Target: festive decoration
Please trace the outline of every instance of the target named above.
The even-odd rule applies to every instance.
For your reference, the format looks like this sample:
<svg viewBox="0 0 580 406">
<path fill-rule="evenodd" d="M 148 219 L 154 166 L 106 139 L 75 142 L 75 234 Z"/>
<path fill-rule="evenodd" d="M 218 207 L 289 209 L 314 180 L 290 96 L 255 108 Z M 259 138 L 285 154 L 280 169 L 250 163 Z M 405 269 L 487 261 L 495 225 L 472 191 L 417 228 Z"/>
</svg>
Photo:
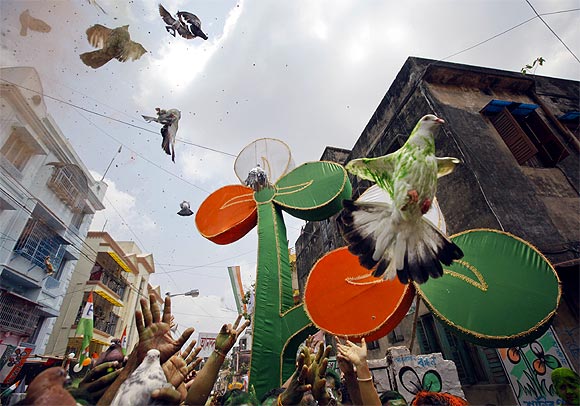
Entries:
<svg viewBox="0 0 580 406">
<path fill-rule="evenodd" d="M 402 283 L 416 282 L 420 284 L 425 282 L 430 278 L 437 278 L 443 275 L 442 263 L 449 266 L 453 260 L 462 258 L 463 254 L 460 248 L 452 242 L 431 223 L 423 217 L 430 209 L 435 196 L 437 185 L 437 178 L 450 173 L 460 160 L 451 157 L 439 158 L 435 157 L 434 131 L 445 121 L 433 115 L 425 115 L 417 123 L 404 145 L 393 153 L 375 158 L 361 158 L 350 161 L 345 167 L 349 172 L 365 180 L 373 181 L 390 198 L 391 202 L 367 200 L 360 198 L 356 201 L 346 200 L 338 223 L 351 252 L 359 257 L 360 264 L 368 269 L 372 269 L 374 276 L 392 279 L 397 276 Z"/>
<path fill-rule="evenodd" d="M 416 286 L 424 301 L 435 316 L 455 332 L 475 344 L 488 347 L 511 347 L 529 343 L 543 334 L 549 326 L 549 322 L 555 314 L 560 300 L 561 290 L 557 274 L 546 258 L 528 242 L 507 233 L 495 230 L 480 229 L 467 231 L 453 236 L 452 240 L 463 249 L 466 257 L 445 268 L 443 277 Z"/>
<path fill-rule="evenodd" d="M 393 330 L 405 316 L 411 305 L 415 292 L 413 284 L 403 284 L 397 279 L 389 280 L 373 277 L 368 269 L 360 265 L 358 257 L 352 254 L 344 247 L 328 253 L 316 263 L 309 275 L 305 289 L 304 302 L 309 316 L 318 327 L 335 335 L 348 336 L 351 340 L 360 340 L 363 336 L 367 342 L 381 338 Z M 389 195 L 377 185 L 373 185 L 359 197 L 359 201 L 390 204 L 392 201 Z M 446 232 L 445 220 L 438 204 L 437 199 L 433 199 L 430 209 L 424 216 L 425 220 L 436 226 L 442 233 Z"/>
<path fill-rule="evenodd" d="M 286 233 L 282 210 L 303 220 L 316 221 L 325 219 L 341 210 L 341 200 L 351 197 L 351 186 L 346 172 L 341 165 L 331 162 L 309 162 L 294 169 L 289 149 L 283 142 L 273 139 L 260 139 L 247 146 L 238 156 L 233 166 L 240 183 L 245 183 L 251 170 L 259 166 L 265 171 L 269 185 L 256 191 L 247 186 L 233 185 L 224 187 L 211 194 L 201 205 L 196 215 L 196 225 L 203 236 L 218 244 L 226 244 L 236 241 L 257 225 L 258 229 L 258 257 L 255 306 L 253 322 L 253 340 L 250 370 L 250 385 L 254 385 L 259 396 L 274 387 L 279 387 L 295 368 L 295 357 L 298 346 L 314 329 L 302 306 L 294 304 Z"/>
<path fill-rule="evenodd" d="M 347 337 L 352 341 L 359 341 L 363 336 L 368 343 L 384 336 L 395 328 L 405 316 L 411 306 L 415 291 L 413 284 L 403 284 L 397 279 L 385 280 L 371 276 L 369 270 L 360 265 L 357 257 L 351 254 L 345 246 L 327 254 L 316 263 L 310 273 L 305 287 L 304 300 L 307 313 L 317 327 L 334 335 Z"/>
</svg>

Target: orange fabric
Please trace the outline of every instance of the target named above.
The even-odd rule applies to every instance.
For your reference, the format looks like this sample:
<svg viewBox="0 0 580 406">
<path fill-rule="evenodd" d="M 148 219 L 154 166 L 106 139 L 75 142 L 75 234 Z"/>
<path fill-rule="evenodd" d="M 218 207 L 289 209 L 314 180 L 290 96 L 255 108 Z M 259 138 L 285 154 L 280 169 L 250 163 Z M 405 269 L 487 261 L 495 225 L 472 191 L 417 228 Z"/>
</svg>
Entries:
<svg viewBox="0 0 580 406">
<path fill-rule="evenodd" d="M 308 314 L 317 327 L 335 335 L 346 337 L 353 341 L 359 341 L 363 336 L 367 342 L 384 336 L 394 329 L 405 316 L 411 305 L 415 292 L 412 284 L 402 284 L 397 279 L 386 281 L 370 276 L 369 271 L 359 264 L 358 257 L 350 253 L 346 246 L 328 253 L 315 264 L 311 271 L 306 284 L 304 296 L 305 307 Z"/>
<path fill-rule="evenodd" d="M 195 221 L 198 229 L 201 235 L 215 243 L 225 245 L 236 241 L 249 232 L 257 223 L 257 208 L 256 203 L 253 197 L 254 192 L 251 188 L 240 185 L 228 185 L 217 190 L 205 199 L 197 211 Z"/>
</svg>

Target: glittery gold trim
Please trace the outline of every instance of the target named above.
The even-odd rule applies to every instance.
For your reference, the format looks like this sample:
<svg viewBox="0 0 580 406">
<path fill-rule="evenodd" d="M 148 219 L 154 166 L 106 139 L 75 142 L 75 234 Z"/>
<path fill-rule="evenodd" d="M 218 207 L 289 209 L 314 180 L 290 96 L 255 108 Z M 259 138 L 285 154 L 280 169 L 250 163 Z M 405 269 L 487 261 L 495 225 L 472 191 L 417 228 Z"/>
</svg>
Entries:
<svg viewBox="0 0 580 406">
<path fill-rule="evenodd" d="M 289 342 L 297 335 L 308 328 L 314 326 L 314 324 L 313 323 L 309 323 L 300 329 L 295 332 L 290 336 L 288 338 L 284 344 L 282 349 L 280 353 L 279 364 L 279 373 L 280 381 L 279 383 L 281 387 L 284 382 L 283 371 L 283 364 L 284 354 Z"/>
<path fill-rule="evenodd" d="M 443 273 L 451 276 L 462 280 L 475 287 L 485 292 L 488 290 L 488 284 L 484 279 L 482 275 L 477 269 L 476 267 L 470 264 L 466 261 L 460 260 L 453 261 L 458 264 L 463 266 L 468 269 L 477 276 L 478 280 L 477 282 L 471 278 L 467 276 L 451 270 L 445 269 Z"/>
<path fill-rule="evenodd" d="M 251 193 L 237 196 L 233 197 L 225 202 L 224 203 L 220 208 L 221 209 L 227 208 L 237 204 L 244 203 L 246 203 L 254 200 L 253 193 L 254 192 Z"/>
</svg>

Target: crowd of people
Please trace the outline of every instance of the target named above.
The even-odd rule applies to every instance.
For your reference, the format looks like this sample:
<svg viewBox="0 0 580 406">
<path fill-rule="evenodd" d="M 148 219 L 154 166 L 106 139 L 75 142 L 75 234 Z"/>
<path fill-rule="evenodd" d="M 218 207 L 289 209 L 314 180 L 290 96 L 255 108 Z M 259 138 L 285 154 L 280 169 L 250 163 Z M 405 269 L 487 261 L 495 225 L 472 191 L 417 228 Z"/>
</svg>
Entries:
<svg viewBox="0 0 580 406">
<path fill-rule="evenodd" d="M 214 350 L 200 369 L 196 370 L 202 360 L 198 357 L 199 350 L 194 339 L 182 350 L 193 333 L 193 328 L 186 329 L 176 340 L 171 333 L 171 300 L 167 296 L 162 310 L 152 295 L 149 300 L 141 299 L 141 311 L 136 312 L 136 322 L 140 340 L 128 357 L 113 360 L 103 356 L 80 381 L 71 384 L 67 371 L 61 367 L 48 368 L 36 376 L 28 386 L 25 397 L 15 405 L 128 405 L 264 405 L 268 406 L 313 405 L 388 405 L 392 406 L 415 405 L 439 405 L 462 406 L 468 404 L 466 400 L 450 394 L 419 391 L 409 404 L 399 392 L 387 391 L 379 395 L 373 381 L 373 377 L 367 363 L 367 347 L 363 338 L 359 344 L 346 340 L 337 339 L 337 358 L 340 374 L 327 366 L 331 348 L 309 337 L 298 351 L 295 372 L 280 388 L 273 388 L 259 399 L 251 387 L 246 391 L 237 387 L 220 394 L 213 391 L 222 364 L 239 336 L 249 324 L 248 320 L 242 322 L 241 314 L 234 323 L 224 325 L 216 337 Z M 552 375 L 555 389 L 567 404 L 579 404 L 580 377 L 571 370 L 559 367 Z"/>
</svg>

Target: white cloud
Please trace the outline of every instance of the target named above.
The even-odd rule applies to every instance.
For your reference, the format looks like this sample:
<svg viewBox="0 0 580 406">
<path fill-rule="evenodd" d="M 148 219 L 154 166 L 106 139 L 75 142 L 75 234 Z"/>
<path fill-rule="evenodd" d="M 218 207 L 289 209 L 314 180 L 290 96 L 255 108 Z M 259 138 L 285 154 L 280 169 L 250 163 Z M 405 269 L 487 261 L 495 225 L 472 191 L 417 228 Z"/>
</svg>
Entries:
<svg viewBox="0 0 580 406">
<path fill-rule="evenodd" d="M 106 209 L 97 212 L 94 217 L 90 227 L 91 230 L 103 230 L 103 227 L 116 239 L 124 238 L 135 239 L 127 225 L 137 234 L 154 231 L 156 227 L 155 222 L 147 214 L 140 212 L 137 206 L 137 198 L 130 194 L 119 189 L 114 181 L 105 177 L 105 182 L 108 186 L 103 202 Z M 102 175 L 96 172 L 91 170 L 91 175 L 96 179 L 101 179 Z"/>
</svg>

